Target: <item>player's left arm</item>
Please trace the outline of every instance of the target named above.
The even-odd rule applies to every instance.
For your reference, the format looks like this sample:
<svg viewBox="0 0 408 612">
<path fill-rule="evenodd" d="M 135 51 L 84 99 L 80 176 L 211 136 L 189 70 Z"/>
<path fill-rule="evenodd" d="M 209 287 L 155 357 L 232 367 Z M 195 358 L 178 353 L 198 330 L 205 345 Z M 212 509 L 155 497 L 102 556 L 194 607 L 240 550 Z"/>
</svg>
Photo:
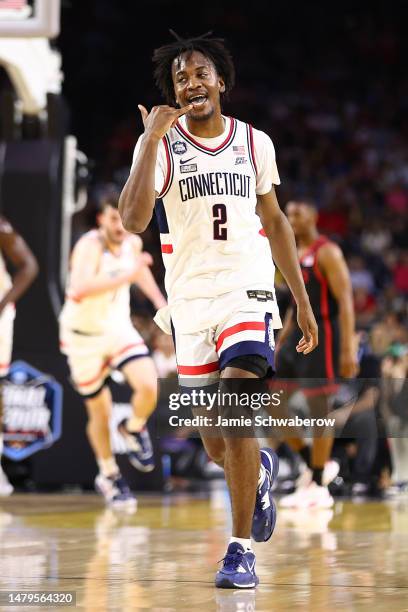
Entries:
<svg viewBox="0 0 408 612">
<path fill-rule="evenodd" d="M 324 245 L 318 250 L 317 261 L 319 267 L 327 281 L 330 289 L 338 304 L 339 310 L 340 338 L 340 376 L 348 378 L 354 377 L 358 371 L 357 353 L 355 329 L 355 320 L 352 289 L 349 272 L 341 249 L 335 243 L 329 243 Z"/>
<path fill-rule="evenodd" d="M 159 309 L 166 306 L 167 302 L 156 282 L 149 266 L 145 265 L 140 270 L 137 281 L 138 286 L 144 294 L 153 304 L 156 309 Z M 136 257 L 139 257 L 142 251 L 143 245 L 142 239 L 138 235 L 133 235 L 132 237 L 134 253 Z"/>
<path fill-rule="evenodd" d="M 2 217 L 0 219 L 0 249 L 16 270 L 13 275 L 11 288 L 3 297 L 0 301 L 0 314 L 8 303 L 15 303 L 27 290 L 37 276 L 39 269 L 37 261 L 24 239 L 18 234 L 7 220 Z"/>
<path fill-rule="evenodd" d="M 273 185 L 268 193 L 257 196 L 258 200 L 256 211 L 259 216 L 266 235 L 270 243 L 273 258 L 283 275 L 293 295 L 297 305 L 297 321 L 303 335 L 297 346 L 297 351 L 306 354 L 310 353 L 318 344 L 318 331 L 316 322 L 305 286 L 299 263 L 293 231 L 286 217 L 279 206 Z"/>
</svg>

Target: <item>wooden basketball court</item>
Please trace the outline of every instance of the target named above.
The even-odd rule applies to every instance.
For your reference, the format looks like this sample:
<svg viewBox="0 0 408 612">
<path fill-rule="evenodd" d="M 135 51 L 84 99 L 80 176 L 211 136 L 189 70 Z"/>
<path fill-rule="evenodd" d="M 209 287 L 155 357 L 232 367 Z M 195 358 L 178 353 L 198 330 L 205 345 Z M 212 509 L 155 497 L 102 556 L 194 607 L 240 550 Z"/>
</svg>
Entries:
<svg viewBox="0 0 408 612">
<path fill-rule="evenodd" d="M 223 556 L 229 531 L 226 489 L 222 486 L 205 495 L 140 496 L 136 514 L 126 514 L 106 509 L 97 495 L 16 495 L 0 501 L 0 590 L 76 591 L 76 608 L 88 610 L 151 610 L 165 612 L 182 610 L 263 611 L 299 610 L 304 611 L 355 610 L 408 611 L 408 501 L 368 503 L 337 502 L 333 511 L 280 511 L 276 530 L 272 540 L 265 544 L 255 544 L 260 585 L 256 591 L 224 591 L 212 587 L 217 563 Z"/>
</svg>

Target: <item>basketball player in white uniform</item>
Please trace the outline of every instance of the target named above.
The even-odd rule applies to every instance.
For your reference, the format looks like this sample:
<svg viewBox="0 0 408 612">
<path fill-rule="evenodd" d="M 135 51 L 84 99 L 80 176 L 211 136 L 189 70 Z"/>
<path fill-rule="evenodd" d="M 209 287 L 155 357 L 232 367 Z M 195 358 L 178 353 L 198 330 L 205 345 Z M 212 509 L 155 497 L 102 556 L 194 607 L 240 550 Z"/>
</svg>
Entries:
<svg viewBox="0 0 408 612">
<path fill-rule="evenodd" d="M 15 304 L 30 286 L 38 273 L 38 264 L 32 252 L 24 240 L 4 217 L 0 215 L 0 461 L 3 447 L 2 430 L 2 381 L 8 374 L 12 354 L 13 334 L 13 326 L 15 315 Z M 13 489 L 0 465 L 0 496 L 10 495 Z M 5 258 L 17 270 L 12 278 L 7 271 Z"/>
<path fill-rule="evenodd" d="M 234 70 L 230 55 L 219 39 L 200 38 L 173 42 L 155 51 L 156 81 L 170 105 L 153 107 L 150 113 L 139 105 L 146 131 L 137 144 L 131 174 L 122 192 L 119 207 L 125 227 L 136 234 L 146 228 L 155 209 L 160 231 L 169 305 L 158 313 L 155 320 L 168 333 L 172 325 L 180 378 L 263 378 L 273 366 L 274 328 L 281 327 L 274 289 L 274 269 L 271 250 L 294 295 L 298 308 L 298 321 L 304 336 L 298 343 L 299 352 L 309 353 L 317 345 L 317 329 L 298 263 L 293 232 L 276 200 L 274 185 L 280 183 L 272 142 L 267 135 L 238 120 L 224 116 L 221 111 L 221 97 L 233 86 Z M 258 584 L 250 538 L 265 542 L 272 534 L 276 518 L 276 510 L 271 494 L 271 485 L 277 473 L 277 456 L 269 449 L 260 449 L 255 438 L 202 437 L 209 456 L 224 468 L 231 498 L 233 530 L 223 567 L 216 575 L 216 586 L 223 588 L 252 588 Z"/>
<path fill-rule="evenodd" d="M 120 369 L 134 392 L 132 397 L 133 417 L 118 426 L 127 443 L 129 461 L 139 470 L 147 472 L 154 468 L 153 453 L 146 423 L 156 405 L 157 387 L 156 371 L 148 349 L 143 340 L 132 324 L 130 316 L 130 284 L 136 282 L 157 309 L 167 304 L 148 267 L 152 262 L 151 255 L 142 252 L 142 240 L 124 230 L 117 208 L 117 196 L 112 195 L 102 200 L 98 221 L 99 228 L 90 231 L 80 238 L 73 250 L 66 299 L 60 318 L 61 351 L 67 355 L 73 384 L 84 399 L 88 413 L 87 435 L 99 466 L 99 472 L 95 482 L 97 489 L 111 505 L 133 505 L 135 500 L 120 472 L 112 453 L 109 430 L 109 419 L 112 403 L 111 395 L 105 381 L 113 369 Z"/>
</svg>

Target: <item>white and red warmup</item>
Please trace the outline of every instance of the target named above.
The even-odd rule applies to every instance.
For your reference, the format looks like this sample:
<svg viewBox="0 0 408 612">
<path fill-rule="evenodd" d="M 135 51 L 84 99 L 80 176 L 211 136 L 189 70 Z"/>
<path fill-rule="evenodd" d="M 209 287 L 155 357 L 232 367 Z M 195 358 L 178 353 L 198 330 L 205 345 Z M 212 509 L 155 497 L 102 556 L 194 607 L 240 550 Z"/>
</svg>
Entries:
<svg viewBox="0 0 408 612">
<path fill-rule="evenodd" d="M 66 300 L 60 316 L 60 331 L 61 351 L 67 355 L 72 379 L 79 393 L 87 398 L 97 394 L 103 386 L 106 378 L 113 369 L 117 369 L 132 359 L 149 355 L 149 351 L 142 338 L 133 326 L 130 316 L 130 284 L 124 284 L 117 288 L 79 299 L 68 282 Z M 119 253 L 115 254 L 107 248 L 99 230 L 91 230 L 81 237 L 80 241 L 96 241 L 100 246 L 100 259 L 98 269 L 94 272 L 114 278 L 133 269 L 136 259 L 142 249 L 142 242 L 140 238 L 129 234 L 122 242 Z"/>
<path fill-rule="evenodd" d="M 13 341 L 13 333 L 15 313 L 15 304 L 8 303 L 0 315 L 0 378 L 7 376 L 9 369 L 11 360 Z M 13 284 L 10 276 L 7 271 L 4 259 L 0 251 L 0 301 L 6 293 L 8 293 Z"/>
<path fill-rule="evenodd" d="M 274 184 L 280 183 L 272 141 L 266 134 L 234 118 L 224 117 L 225 132 L 216 138 L 200 138 L 188 132 L 185 116 L 171 128 L 159 144 L 155 175 L 156 204 L 155 211 L 160 233 L 162 255 L 166 272 L 165 283 L 169 305 L 158 311 L 154 321 L 167 333 L 174 333 L 179 376 L 215 376 L 231 358 L 252 354 L 263 355 L 273 365 L 273 329 L 282 327 L 274 287 L 275 270 L 269 244 L 256 211 L 257 195 L 267 194 Z M 135 147 L 134 161 L 140 148 L 142 135 Z"/>
</svg>

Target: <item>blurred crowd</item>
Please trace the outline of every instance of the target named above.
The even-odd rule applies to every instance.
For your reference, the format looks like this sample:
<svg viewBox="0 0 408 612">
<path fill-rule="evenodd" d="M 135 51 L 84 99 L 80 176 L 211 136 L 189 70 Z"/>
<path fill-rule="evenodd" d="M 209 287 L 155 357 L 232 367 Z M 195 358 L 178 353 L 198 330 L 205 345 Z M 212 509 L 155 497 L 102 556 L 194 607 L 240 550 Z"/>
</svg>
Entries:
<svg viewBox="0 0 408 612">
<path fill-rule="evenodd" d="M 133 27 L 131 3 L 116 3 L 110 0 L 87 0 L 65 14 L 65 27 L 60 41 L 65 64 L 65 93 L 73 113 L 72 120 L 82 148 L 94 159 L 94 181 L 87 210 L 76 218 L 74 228 L 76 237 L 93 224 L 95 204 L 108 185 L 122 186 L 128 174 L 134 145 L 142 129 L 136 103 L 154 104 L 161 102 L 152 82 L 150 58 L 153 48 L 169 40 L 168 24 L 182 33 L 197 34 L 210 28 L 229 42 L 237 68 L 237 85 L 224 110 L 268 133 L 274 141 L 282 183 L 277 192 L 282 207 L 294 196 L 314 197 L 319 209 L 319 229 L 342 246 L 350 269 L 362 359 L 370 360 L 376 366 L 368 377 L 378 380 L 379 393 L 375 410 L 387 411 L 387 419 L 399 419 L 401 431 L 408 427 L 408 406 L 398 399 L 407 374 L 408 318 L 408 78 L 406 68 L 407 46 L 401 2 L 394 2 L 392 13 L 384 3 L 346 7 L 337 5 L 331 7 L 289 2 L 279 7 L 260 2 L 250 8 L 236 1 L 233 12 L 219 3 L 210 11 L 197 7 L 198 31 L 192 31 L 190 11 L 180 12 L 175 20 L 172 3 L 160 1 L 154 30 L 130 36 Z M 370 450 L 364 478 L 376 471 L 376 484 L 386 489 L 391 483 L 408 483 L 408 450 L 403 437 Z M 176 367 L 171 340 L 160 333 L 151 320 L 151 307 L 136 290 L 133 296 L 134 322 L 153 349 L 160 376 L 174 375 Z M 143 236 L 145 249 L 154 254 L 154 274 L 163 283 L 158 235 L 154 220 Z M 284 311 L 289 294 L 278 274 L 278 298 Z M 75 28 L 80 34 L 76 47 L 69 46 L 70 34 Z M 350 449 L 350 466 L 357 454 Z M 105 95 L 107 88 L 120 96 Z"/>
</svg>

